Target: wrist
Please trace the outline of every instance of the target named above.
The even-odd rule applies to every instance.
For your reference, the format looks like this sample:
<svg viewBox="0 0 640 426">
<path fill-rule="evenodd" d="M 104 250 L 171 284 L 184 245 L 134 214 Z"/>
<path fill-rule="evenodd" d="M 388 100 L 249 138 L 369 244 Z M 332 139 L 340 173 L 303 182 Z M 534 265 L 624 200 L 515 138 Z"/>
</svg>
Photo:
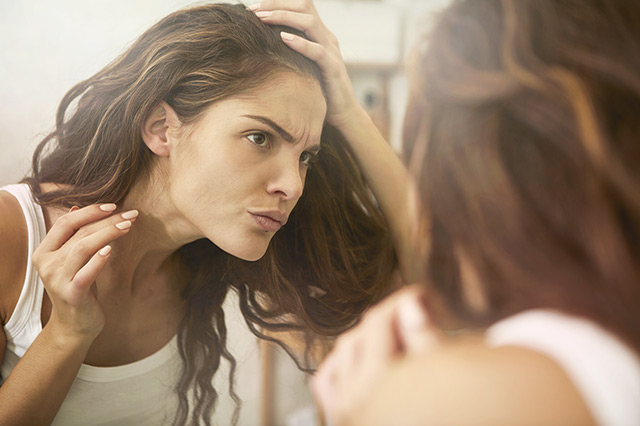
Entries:
<svg viewBox="0 0 640 426">
<path fill-rule="evenodd" d="M 381 134 L 369 115 L 362 105 L 357 103 L 340 117 L 341 121 L 335 123 L 331 123 L 344 137 L 352 147 L 365 146 L 369 147 L 381 143 L 385 146 L 389 145 Z"/>
<path fill-rule="evenodd" d="M 102 329 L 73 329 L 64 324 L 52 315 L 43 329 L 42 333 L 48 336 L 52 344 L 56 347 L 62 350 L 81 351 L 87 351 L 95 339 L 100 333 Z"/>
<path fill-rule="evenodd" d="M 362 106 L 358 101 L 355 94 L 351 94 L 342 104 L 339 114 L 329 114 L 327 120 L 332 126 L 341 131 L 348 130 L 350 126 L 362 119 L 363 115 L 366 115 L 366 112 Z"/>
</svg>

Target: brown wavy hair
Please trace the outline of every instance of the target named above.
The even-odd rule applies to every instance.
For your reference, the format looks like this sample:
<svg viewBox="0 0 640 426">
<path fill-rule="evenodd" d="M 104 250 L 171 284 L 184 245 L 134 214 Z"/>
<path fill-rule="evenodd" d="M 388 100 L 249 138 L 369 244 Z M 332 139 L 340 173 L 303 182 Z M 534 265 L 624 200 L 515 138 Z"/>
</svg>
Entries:
<svg viewBox="0 0 640 426">
<path fill-rule="evenodd" d="M 421 41 L 414 57 L 409 111 L 405 127 L 405 155 L 416 176 L 425 212 L 430 250 L 427 269 L 432 288 L 445 297 L 451 310 L 469 324 L 487 325 L 510 314 L 531 308 L 550 308 L 595 320 L 640 352 L 640 46 L 640 6 L 629 0 L 457 0 L 440 15 L 434 28 Z M 473 306 L 461 284 L 461 254 L 477 275 L 484 304 Z"/>
<path fill-rule="evenodd" d="M 223 358 L 231 364 L 229 392 L 237 404 L 232 421 L 237 422 L 240 402 L 233 388 L 234 360 L 226 347 L 227 332 L 222 304 L 230 288 L 239 293 L 240 308 L 251 330 L 258 336 L 284 344 L 265 332 L 291 331 L 301 334 L 310 348 L 316 339 L 334 336 L 353 325 L 365 309 L 390 291 L 391 274 L 397 264 L 387 226 L 346 144 L 335 130 L 326 125 L 322 137 L 322 153 L 307 175 L 305 191 L 284 228 L 275 235 L 265 256 L 257 262 L 244 262 L 223 252 L 206 238 L 179 248 L 178 254 L 189 276 L 183 295 L 188 307 L 179 332 L 179 348 L 183 363 L 183 374 L 176 390 L 181 403 L 174 424 L 209 424 L 218 395 L 211 382 Z M 26 180 L 40 205 L 82 205 L 123 200 L 135 182 L 149 172 L 152 156 L 140 137 L 141 123 L 161 100 L 172 106 L 183 124 L 195 121 L 212 103 L 258 87 L 278 72 L 292 72 L 322 82 L 318 65 L 285 46 L 278 31 L 297 32 L 292 29 L 265 25 L 242 5 L 212 4 L 174 12 L 149 29 L 119 58 L 92 77 L 74 86 L 64 97 L 58 109 L 55 129 L 39 144 L 33 156 L 32 173 Z M 60 191 L 42 193 L 39 184 L 47 182 L 61 184 Z M 297 359 L 300 368 L 308 368 L 310 363 Z M 195 402 L 190 406 L 188 392 L 193 394 Z"/>
</svg>

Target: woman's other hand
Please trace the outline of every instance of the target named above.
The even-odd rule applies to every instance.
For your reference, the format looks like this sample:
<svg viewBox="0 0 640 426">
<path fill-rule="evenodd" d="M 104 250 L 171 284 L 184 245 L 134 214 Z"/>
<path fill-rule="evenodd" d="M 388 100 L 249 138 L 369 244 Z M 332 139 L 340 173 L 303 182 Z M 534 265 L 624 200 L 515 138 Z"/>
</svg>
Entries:
<svg viewBox="0 0 640 426">
<path fill-rule="evenodd" d="M 104 323 L 104 314 L 97 301 L 95 285 L 96 278 L 105 265 L 110 255 L 112 241 L 128 233 L 138 214 L 135 210 L 116 215 L 112 215 L 116 208 L 115 204 L 91 205 L 81 209 L 73 208 L 57 220 L 33 255 L 33 262 L 42 280 L 52 305 L 52 312 L 47 325 L 58 327 L 57 331 L 62 338 L 78 339 L 85 342 L 92 342 L 102 330 Z"/>
<path fill-rule="evenodd" d="M 322 22 L 314 5 L 311 0 L 264 0 L 248 7 L 264 22 L 275 25 L 285 25 L 304 32 L 306 39 L 295 35 L 282 32 L 281 37 L 288 46 L 317 63 L 322 72 L 328 96 L 328 104 L 327 119 L 328 123 L 339 129 L 348 124 L 353 114 L 357 113 L 359 106 L 356 98 L 343 60 L 341 55 L 337 38 Z"/>
<path fill-rule="evenodd" d="M 397 292 L 369 311 L 360 324 L 339 338 L 333 350 L 321 365 L 312 382 L 312 389 L 329 424 L 336 425 L 347 424 L 358 416 L 359 411 L 366 406 L 370 393 L 376 389 L 385 373 L 398 361 L 404 358 L 422 354 L 441 344 L 442 338 L 441 333 L 430 325 L 423 301 L 423 292 L 419 286 L 412 286 Z"/>
</svg>

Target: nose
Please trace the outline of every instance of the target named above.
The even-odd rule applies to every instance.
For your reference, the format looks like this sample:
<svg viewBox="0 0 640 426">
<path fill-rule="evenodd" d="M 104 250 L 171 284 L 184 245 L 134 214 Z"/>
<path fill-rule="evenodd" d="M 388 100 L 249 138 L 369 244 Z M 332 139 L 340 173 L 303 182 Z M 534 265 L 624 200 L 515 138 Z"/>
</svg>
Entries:
<svg viewBox="0 0 640 426">
<path fill-rule="evenodd" d="M 296 200 L 300 198 L 303 192 L 306 171 L 302 171 L 299 161 L 297 159 L 294 161 L 290 161 L 286 164 L 280 165 L 274 172 L 273 177 L 267 189 L 270 194 L 276 194 L 283 200 Z"/>
</svg>

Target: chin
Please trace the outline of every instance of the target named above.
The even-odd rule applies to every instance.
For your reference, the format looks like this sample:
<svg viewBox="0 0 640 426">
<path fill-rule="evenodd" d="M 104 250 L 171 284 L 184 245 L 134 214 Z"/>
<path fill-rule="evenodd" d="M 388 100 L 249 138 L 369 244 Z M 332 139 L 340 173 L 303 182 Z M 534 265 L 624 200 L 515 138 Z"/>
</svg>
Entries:
<svg viewBox="0 0 640 426">
<path fill-rule="evenodd" d="M 225 252 L 242 260 L 252 262 L 260 260 L 266 253 L 268 247 L 268 243 L 263 247 L 253 247 L 250 251 L 244 248 L 237 250 L 227 250 L 221 247 Z"/>
<path fill-rule="evenodd" d="M 257 255 L 237 256 L 235 256 L 245 261 L 254 262 L 260 260 L 265 255 L 266 251 L 266 250 Z"/>
<path fill-rule="evenodd" d="M 260 260 L 266 253 L 272 238 L 272 235 L 259 234 L 257 238 L 255 234 L 243 235 L 239 239 L 237 235 L 229 235 L 224 238 L 208 238 L 210 241 L 223 251 L 230 255 L 245 261 L 249 261 L 252 262 Z"/>
</svg>

